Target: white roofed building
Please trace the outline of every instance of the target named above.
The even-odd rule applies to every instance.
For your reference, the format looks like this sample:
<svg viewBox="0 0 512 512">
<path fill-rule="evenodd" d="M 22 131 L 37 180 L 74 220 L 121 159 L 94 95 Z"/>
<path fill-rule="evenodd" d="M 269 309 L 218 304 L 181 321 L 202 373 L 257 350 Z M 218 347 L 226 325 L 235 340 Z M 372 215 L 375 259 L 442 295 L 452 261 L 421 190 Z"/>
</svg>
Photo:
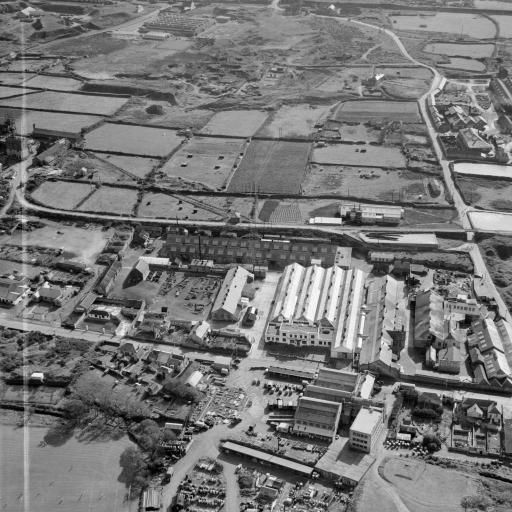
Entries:
<svg viewBox="0 0 512 512">
<path fill-rule="evenodd" d="M 241 300 L 244 287 L 249 279 L 252 278 L 252 274 L 242 267 L 238 266 L 230 269 L 227 273 L 219 291 L 213 306 L 211 316 L 214 320 L 234 322 L 238 320 L 241 312 Z"/>
<path fill-rule="evenodd" d="M 358 334 L 362 303 L 364 296 L 365 273 L 355 269 L 344 270 L 336 266 L 325 268 L 318 266 L 305 267 L 295 262 L 285 268 L 277 288 L 265 336 L 266 343 L 281 343 L 299 346 L 322 346 L 331 348 L 331 355 L 352 358 L 354 352 L 358 347 Z"/>
</svg>

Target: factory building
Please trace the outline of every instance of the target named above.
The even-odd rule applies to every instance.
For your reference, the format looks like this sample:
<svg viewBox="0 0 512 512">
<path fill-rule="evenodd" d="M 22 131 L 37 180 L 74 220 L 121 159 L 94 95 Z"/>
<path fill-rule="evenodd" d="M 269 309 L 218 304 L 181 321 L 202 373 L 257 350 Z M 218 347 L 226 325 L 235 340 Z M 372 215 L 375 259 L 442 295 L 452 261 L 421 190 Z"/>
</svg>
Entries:
<svg viewBox="0 0 512 512">
<path fill-rule="evenodd" d="M 211 315 L 214 320 L 233 322 L 238 320 L 242 309 L 241 302 L 244 287 L 248 281 L 253 279 L 253 275 L 242 267 L 238 266 L 228 271 L 221 286 L 213 306 Z"/>
<path fill-rule="evenodd" d="M 162 254 L 172 259 L 179 258 L 185 262 L 189 262 L 195 259 L 208 259 L 221 264 L 230 264 L 228 263 L 263 265 L 275 269 L 283 269 L 288 265 L 295 262 L 305 265 L 309 265 L 313 262 L 318 262 L 325 267 L 335 265 L 345 268 L 349 268 L 351 261 L 351 247 L 341 247 L 319 240 L 290 240 L 271 238 L 250 238 L 222 236 L 218 237 L 195 235 L 170 231 L 167 235 L 166 243 L 162 249 Z"/>
<path fill-rule="evenodd" d="M 342 203 L 340 207 L 340 216 L 347 222 L 358 224 L 375 224 L 396 225 L 400 223 L 404 216 L 404 209 L 398 206 L 378 205 L 370 205 L 357 203 Z"/>
<path fill-rule="evenodd" d="M 361 308 L 364 296 L 365 279 L 366 275 L 360 270 L 343 270 L 336 266 L 325 269 L 318 266 L 304 267 L 297 262 L 285 268 L 277 288 L 265 336 L 266 343 L 280 343 L 301 346 L 321 346 L 330 348 L 332 358 L 352 359 L 354 354 L 361 346 L 360 334 Z"/>
<path fill-rule="evenodd" d="M 374 452 L 374 448 L 380 437 L 384 427 L 383 413 L 381 409 L 373 408 L 361 408 L 350 428 L 349 435 L 349 443 L 352 448 L 368 453 Z"/>
<path fill-rule="evenodd" d="M 335 438 L 337 431 L 341 413 L 341 404 L 335 402 L 307 397 L 300 397 L 294 419 L 293 432 L 298 435 L 325 438 L 332 440 Z"/>
</svg>

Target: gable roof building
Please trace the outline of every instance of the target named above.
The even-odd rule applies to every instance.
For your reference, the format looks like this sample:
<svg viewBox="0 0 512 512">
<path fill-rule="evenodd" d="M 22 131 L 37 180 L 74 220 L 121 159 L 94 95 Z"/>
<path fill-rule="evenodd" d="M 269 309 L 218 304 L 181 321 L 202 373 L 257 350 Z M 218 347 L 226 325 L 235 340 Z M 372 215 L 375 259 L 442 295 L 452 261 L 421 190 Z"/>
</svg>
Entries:
<svg viewBox="0 0 512 512">
<path fill-rule="evenodd" d="M 328 438 L 332 440 L 336 434 L 341 413 L 341 404 L 325 400 L 307 397 L 300 397 L 294 419 L 293 432 L 300 435 Z"/>
<path fill-rule="evenodd" d="M 241 311 L 240 302 L 244 287 L 252 274 L 242 267 L 238 266 L 230 269 L 226 275 L 218 293 L 213 306 L 211 315 L 213 319 L 224 321 L 237 321 Z"/>
<path fill-rule="evenodd" d="M 414 336 L 414 346 L 417 348 L 424 348 L 431 343 L 437 341 L 443 341 L 447 338 L 448 332 L 444 317 L 444 300 L 442 296 L 431 290 L 418 292 L 416 298 L 415 313 Z"/>
</svg>

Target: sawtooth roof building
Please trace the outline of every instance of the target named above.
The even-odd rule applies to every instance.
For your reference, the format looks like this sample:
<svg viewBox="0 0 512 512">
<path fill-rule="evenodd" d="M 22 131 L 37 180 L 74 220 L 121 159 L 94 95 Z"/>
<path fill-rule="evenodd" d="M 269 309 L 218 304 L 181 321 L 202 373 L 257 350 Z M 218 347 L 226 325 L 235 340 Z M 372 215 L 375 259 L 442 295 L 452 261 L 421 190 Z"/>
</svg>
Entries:
<svg viewBox="0 0 512 512">
<path fill-rule="evenodd" d="M 238 320 L 242 309 L 240 305 L 244 287 L 248 280 L 253 280 L 253 275 L 241 266 L 230 268 L 226 275 L 218 293 L 213 306 L 211 315 L 214 320 L 233 322 Z"/>
<path fill-rule="evenodd" d="M 365 281 L 366 275 L 363 271 L 352 269 L 344 270 L 336 266 L 325 268 L 318 266 L 305 267 L 295 262 L 285 268 L 277 288 L 265 336 L 266 343 L 280 343 L 301 346 L 318 346 L 329 347 L 332 358 L 352 359 L 354 355 L 361 347 L 362 339 L 360 335 L 361 310 L 365 294 Z"/>
</svg>

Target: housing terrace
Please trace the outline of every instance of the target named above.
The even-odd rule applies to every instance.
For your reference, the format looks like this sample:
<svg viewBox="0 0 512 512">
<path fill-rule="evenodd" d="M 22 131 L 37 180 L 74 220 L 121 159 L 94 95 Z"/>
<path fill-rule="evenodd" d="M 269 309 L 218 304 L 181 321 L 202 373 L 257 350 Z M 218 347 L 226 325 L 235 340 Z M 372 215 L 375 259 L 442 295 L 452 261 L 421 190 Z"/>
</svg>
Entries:
<svg viewBox="0 0 512 512">
<path fill-rule="evenodd" d="M 306 265 L 311 264 L 311 260 L 319 260 L 323 266 L 330 266 L 340 261 L 345 264 L 351 262 L 347 255 L 351 248 L 340 247 L 320 241 L 300 240 L 288 240 L 268 238 L 218 237 L 209 237 L 197 235 L 181 234 L 173 232 L 168 232 L 166 242 L 161 251 L 162 255 L 173 259 L 177 257 L 185 261 L 190 261 L 194 259 L 210 259 L 217 263 L 235 263 L 239 264 L 250 263 L 281 269 L 291 263 L 296 262 Z"/>
</svg>

